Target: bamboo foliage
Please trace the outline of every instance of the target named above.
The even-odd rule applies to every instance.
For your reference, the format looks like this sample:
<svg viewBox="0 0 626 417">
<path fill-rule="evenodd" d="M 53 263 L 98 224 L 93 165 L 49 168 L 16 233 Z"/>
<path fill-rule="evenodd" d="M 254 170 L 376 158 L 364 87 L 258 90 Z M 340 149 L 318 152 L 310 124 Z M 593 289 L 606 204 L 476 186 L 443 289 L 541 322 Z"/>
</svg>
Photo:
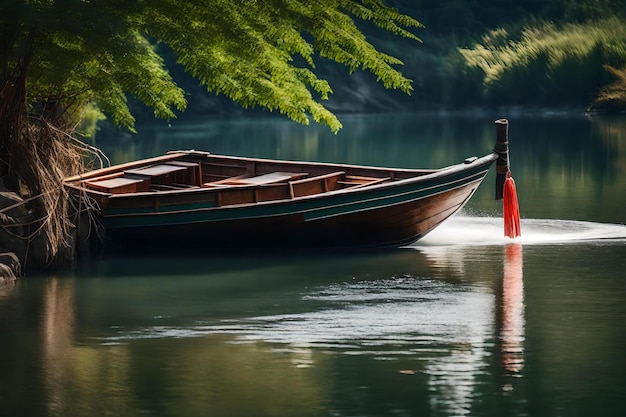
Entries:
<svg viewBox="0 0 626 417">
<path fill-rule="evenodd" d="M 601 90 L 591 106 L 594 110 L 622 110 L 626 109 L 626 67 L 620 70 L 608 65 L 604 67 L 614 78 L 614 82 Z"/>
<path fill-rule="evenodd" d="M 497 29 L 484 36 L 481 42 L 470 48 L 459 49 L 468 68 L 479 68 L 484 74 L 483 81 L 487 94 L 496 95 L 502 90 L 515 94 L 521 102 L 532 97 L 537 103 L 537 96 L 542 97 L 549 104 L 550 100 L 558 98 L 563 101 L 564 96 L 574 102 L 589 103 L 602 85 L 586 85 L 586 89 L 581 88 L 580 81 L 586 79 L 605 80 L 603 65 L 611 65 L 619 67 L 626 65 L 626 26 L 621 18 L 614 17 L 592 22 L 560 25 L 539 21 L 525 27 L 518 36 L 503 29 Z"/>
</svg>

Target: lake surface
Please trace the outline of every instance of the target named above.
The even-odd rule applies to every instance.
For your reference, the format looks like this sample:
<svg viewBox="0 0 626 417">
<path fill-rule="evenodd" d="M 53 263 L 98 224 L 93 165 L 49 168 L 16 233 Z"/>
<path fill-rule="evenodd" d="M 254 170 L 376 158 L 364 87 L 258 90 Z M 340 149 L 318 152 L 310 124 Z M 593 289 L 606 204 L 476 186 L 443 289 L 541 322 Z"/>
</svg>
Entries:
<svg viewBox="0 0 626 417">
<path fill-rule="evenodd" d="M 364 253 L 246 253 L 182 257 L 112 257 L 80 262 L 74 269 L 47 276 L 30 276 L 10 285 L 0 285 L 0 416 L 301 416 L 624 416 L 626 384 L 626 118 L 598 118 L 555 114 L 541 117 L 510 117 L 511 162 L 522 213 L 522 237 L 513 241 L 502 237 L 501 203 L 493 200 L 495 173 L 491 172 L 464 211 L 411 247 Z M 278 118 L 173 123 L 171 127 L 138 125 L 139 135 L 97 144 L 117 163 L 155 155 L 174 149 L 194 149 L 237 155 L 406 167 L 440 167 L 490 152 L 495 140 L 494 120 L 501 115 L 451 116 L 398 114 L 343 117 L 344 129 L 337 137 L 320 126 L 303 127 Z"/>
</svg>

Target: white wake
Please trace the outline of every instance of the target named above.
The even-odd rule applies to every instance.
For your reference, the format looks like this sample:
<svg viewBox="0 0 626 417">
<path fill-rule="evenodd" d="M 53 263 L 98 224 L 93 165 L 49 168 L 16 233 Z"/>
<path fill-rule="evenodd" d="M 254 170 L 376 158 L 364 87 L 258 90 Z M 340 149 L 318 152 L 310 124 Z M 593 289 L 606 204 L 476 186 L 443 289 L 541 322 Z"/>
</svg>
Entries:
<svg viewBox="0 0 626 417">
<path fill-rule="evenodd" d="M 521 219 L 521 226 L 522 236 L 515 239 L 505 238 L 503 231 L 503 222 L 502 218 L 486 217 L 455 216 L 445 222 L 422 239 L 412 245 L 413 247 L 428 246 L 475 245 L 500 245 L 515 242 L 523 244 L 561 244 L 583 242 L 626 242 L 626 225 L 598 223 L 581 221 L 545 219 Z"/>
</svg>

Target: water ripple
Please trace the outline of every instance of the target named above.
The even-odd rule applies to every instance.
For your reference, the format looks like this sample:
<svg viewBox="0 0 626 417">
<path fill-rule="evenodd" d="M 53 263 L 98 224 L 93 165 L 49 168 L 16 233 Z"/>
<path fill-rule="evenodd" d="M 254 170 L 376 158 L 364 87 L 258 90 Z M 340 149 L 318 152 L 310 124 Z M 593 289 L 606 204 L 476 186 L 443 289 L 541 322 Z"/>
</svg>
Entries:
<svg viewBox="0 0 626 417">
<path fill-rule="evenodd" d="M 104 339 L 103 344 L 128 343 L 134 339 L 203 337 L 220 334 L 232 335 L 234 343 L 249 343 L 264 342 L 274 352 L 292 356 L 294 367 L 315 367 L 314 352 L 329 355 L 365 356 L 382 361 L 397 361 L 398 372 L 410 375 L 421 374 L 426 376 L 433 406 L 446 415 L 469 415 L 478 377 L 485 371 L 485 360 L 493 349 L 495 320 L 494 313 L 496 302 L 494 294 L 482 287 L 460 283 L 406 276 L 383 280 L 353 281 L 325 286 L 302 295 L 302 304 L 311 311 L 249 317 L 217 321 L 211 320 L 184 327 L 151 326 L 131 331 L 127 329 L 114 329 L 116 334 Z"/>
<path fill-rule="evenodd" d="M 185 327 L 153 326 L 137 330 L 117 329 L 116 334 L 106 338 L 107 342 L 149 338 L 176 338 L 197 337 L 222 333 L 235 335 L 238 341 L 261 341 L 298 347 L 307 346 L 323 346 L 350 350 L 356 348 L 365 347 L 369 349 L 377 347 L 387 355 L 389 348 L 396 351 L 411 352 L 423 349 L 436 350 L 437 346 L 450 344 L 480 346 L 492 331 L 494 300 L 493 294 L 475 287 L 447 283 L 435 280 L 412 278 L 401 278 L 330 285 L 302 296 L 304 302 L 310 301 L 319 307 L 313 311 L 222 320 L 217 323 L 207 322 Z"/>
</svg>

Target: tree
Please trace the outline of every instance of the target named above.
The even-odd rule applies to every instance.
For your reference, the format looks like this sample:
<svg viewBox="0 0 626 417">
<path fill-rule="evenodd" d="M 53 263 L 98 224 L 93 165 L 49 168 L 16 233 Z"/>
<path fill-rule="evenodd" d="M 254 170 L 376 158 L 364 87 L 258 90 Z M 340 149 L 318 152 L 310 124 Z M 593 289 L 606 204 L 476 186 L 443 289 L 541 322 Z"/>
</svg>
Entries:
<svg viewBox="0 0 626 417">
<path fill-rule="evenodd" d="M 178 0 L 138 1 L 83 0 L 27 1 L 12 0 L 0 7 L 2 80 L 15 79 L 17 70 L 27 74 L 30 101 L 78 99 L 95 102 L 119 124 L 131 128 L 134 120 L 126 105 L 126 93 L 130 92 L 145 104 L 153 108 L 157 117 L 174 117 L 173 109 L 185 109 L 184 94 L 170 78 L 154 45 L 162 41 L 173 49 L 182 65 L 213 92 L 224 94 L 246 106 L 258 105 L 277 110 L 298 121 L 306 123 L 309 115 L 336 130 L 341 126 L 336 118 L 319 104 L 311 90 L 324 100 L 331 91 L 329 84 L 317 78 L 312 70 L 316 55 L 343 63 L 352 70 L 362 68 L 372 71 L 386 87 L 411 91 L 410 82 L 392 67 L 399 60 L 378 51 L 366 40 L 353 21 L 351 15 L 360 18 L 401 36 L 417 39 L 407 28 L 420 26 L 417 21 L 383 5 L 382 0 L 271 0 L 259 1 L 215 0 L 182 1 Z M 303 59 L 309 67 L 295 65 L 294 55 Z"/>
<path fill-rule="evenodd" d="M 126 102 L 129 93 L 153 109 L 156 117 L 171 118 L 186 106 L 184 93 L 171 78 L 158 51 L 160 45 L 166 44 L 189 73 L 200 80 L 212 92 L 225 95 L 247 107 L 261 106 L 278 111 L 301 123 L 308 123 L 310 117 L 336 131 L 342 126 L 337 118 L 320 103 L 332 92 L 330 85 L 315 75 L 315 61 L 324 58 L 344 64 L 349 70 L 364 69 L 373 73 L 384 86 L 410 92 L 412 83 L 393 67 L 401 61 L 379 51 L 367 41 L 353 19 L 368 22 L 396 35 L 419 40 L 411 30 L 421 26 L 416 20 L 384 5 L 382 0 L 3 0 L 0 4 L 0 174 L 24 197 L 33 198 L 42 226 L 51 238 L 53 251 L 62 245 L 69 226 L 66 217 L 51 214 L 67 212 L 60 179 L 83 169 L 81 154 L 71 145 L 75 129 L 88 105 L 95 104 L 117 124 L 132 129 L 135 121 Z"/>
</svg>

